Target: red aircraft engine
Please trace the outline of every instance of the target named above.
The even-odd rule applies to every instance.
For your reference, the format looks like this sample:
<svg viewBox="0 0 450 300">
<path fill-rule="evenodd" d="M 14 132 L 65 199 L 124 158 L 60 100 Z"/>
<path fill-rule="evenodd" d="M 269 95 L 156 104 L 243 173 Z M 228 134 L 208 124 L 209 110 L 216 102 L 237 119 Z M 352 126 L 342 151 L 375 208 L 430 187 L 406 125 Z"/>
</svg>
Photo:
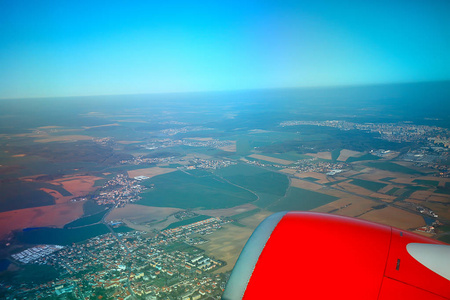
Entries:
<svg viewBox="0 0 450 300">
<path fill-rule="evenodd" d="M 328 214 L 308 212 L 281 212 L 273 215 L 264 220 L 253 233 L 240 255 L 225 289 L 222 299 L 228 300 L 243 299 L 375 299 L 381 300 L 396 299 L 431 299 L 450 299 L 450 245 L 399 229 L 358 219 Z"/>
</svg>

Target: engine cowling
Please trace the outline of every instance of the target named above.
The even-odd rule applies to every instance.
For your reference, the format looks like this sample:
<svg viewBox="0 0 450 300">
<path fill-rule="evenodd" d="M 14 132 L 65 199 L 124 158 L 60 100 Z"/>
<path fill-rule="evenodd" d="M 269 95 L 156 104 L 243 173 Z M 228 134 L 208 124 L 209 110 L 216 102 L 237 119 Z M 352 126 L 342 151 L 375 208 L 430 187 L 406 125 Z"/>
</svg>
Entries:
<svg viewBox="0 0 450 300">
<path fill-rule="evenodd" d="M 230 300 L 239 299 L 378 299 L 382 300 L 395 299 L 450 299 L 450 246 L 435 240 L 396 228 L 354 218 L 314 212 L 281 212 L 270 216 L 260 224 L 248 241 L 241 253 L 225 289 L 222 299 Z"/>
</svg>

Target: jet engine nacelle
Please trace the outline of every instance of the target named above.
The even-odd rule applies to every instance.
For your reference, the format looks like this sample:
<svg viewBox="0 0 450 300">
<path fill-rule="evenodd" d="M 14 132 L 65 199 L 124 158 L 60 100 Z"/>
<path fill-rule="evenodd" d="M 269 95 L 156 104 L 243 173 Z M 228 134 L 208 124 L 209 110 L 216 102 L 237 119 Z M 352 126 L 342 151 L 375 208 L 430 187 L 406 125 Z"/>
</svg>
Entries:
<svg viewBox="0 0 450 300">
<path fill-rule="evenodd" d="M 225 289 L 222 299 L 228 300 L 243 299 L 375 299 L 382 300 L 397 299 L 450 299 L 450 245 L 406 231 L 388 226 L 353 218 L 321 213 L 305 212 L 281 212 L 268 217 L 257 228 L 242 251 Z"/>
</svg>

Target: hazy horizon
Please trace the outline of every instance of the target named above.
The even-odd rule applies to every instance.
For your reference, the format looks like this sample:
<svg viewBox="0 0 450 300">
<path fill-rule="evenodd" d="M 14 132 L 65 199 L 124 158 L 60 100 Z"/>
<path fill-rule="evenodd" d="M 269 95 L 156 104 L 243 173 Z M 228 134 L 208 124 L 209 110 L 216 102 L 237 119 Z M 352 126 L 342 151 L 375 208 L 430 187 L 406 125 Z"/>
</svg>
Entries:
<svg viewBox="0 0 450 300">
<path fill-rule="evenodd" d="M 187 4 L 181 1 L 169 1 L 165 3 L 121 3 L 80 1 L 73 3 L 38 1 L 23 5 L 7 1 L 0 3 L 0 15 L 2 22 L 0 29 L 0 98 L 29 98 L 102 95 L 164 93 L 308 87 L 362 85 L 450 80 L 449 34 L 450 20 L 446 17 L 450 11 L 449 1 L 411 2 L 402 0 L 390 1 L 351 1 L 344 3 L 324 0 L 319 2 L 285 1 L 260 2 L 256 1 L 216 3 L 205 1 Z"/>
<path fill-rule="evenodd" d="M 76 95 L 54 96 L 30 97 L 22 97 L 2 98 L 0 95 L 0 100 L 20 100 L 45 99 L 68 98 L 98 97 L 131 96 L 136 96 L 143 95 L 141 96 L 174 95 L 201 94 L 215 93 L 213 94 L 222 93 L 247 92 L 258 91 L 295 90 L 323 90 L 336 89 L 359 88 L 369 87 L 392 86 L 408 85 L 415 84 L 419 85 L 428 84 L 450 84 L 450 79 L 448 80 L 415 81 L 367 83 L 355 84 L 328 85 L 306 86 L 293 86 L 277 87 L 255 88 L 230 89 L 216 90 L 202 90 L 167 92 L 154 92 L 132 93 L 101 94 L 90 94 Z"/>
</svg>

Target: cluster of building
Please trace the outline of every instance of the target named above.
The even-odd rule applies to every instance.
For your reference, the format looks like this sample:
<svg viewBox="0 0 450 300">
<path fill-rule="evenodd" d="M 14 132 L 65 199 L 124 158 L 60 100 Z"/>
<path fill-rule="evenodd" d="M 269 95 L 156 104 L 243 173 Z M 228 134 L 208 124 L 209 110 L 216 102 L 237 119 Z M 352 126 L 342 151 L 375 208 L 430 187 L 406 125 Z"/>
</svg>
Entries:
<svg viewBox="0 0 450 300">
<path fill-rule="evenodd" d="M 413 149 L 402 155 L 399 158 L 405 161 L 413 162 L 415 166 L 423 168 L 428 168 L 433 169 L 438 171 L 438 173 L 432 175 L 439 177 L 450 177 L 450 165 L 443 163 L 449 161 L 450 157 L 450 152 L 448 149 L 441 147 L 423 147 L 419 149 Z"/>
<path fill-rule="evenodd" d="M 207 235 L 212 233 L 216 230 L 222 228 L 222 225 L 232 221 L 216 217 L 211 217 L 211 218 L 193 223 L 181 226 L 174 228 L 167 229 L 160 232 L 159 236 L 163 236 L 163 240 L 167 242 L 172 242 L 178 240 L 186 241 L 190 239 L 190 236 L 194 234 L 201 235 Z"/>
<path fill-rule="evenodd" d="M 116 207 L 123 207 L 126 203 L 137 201 L 142 198 L 138 195 L 146 188 L 138 184 L 139 180 L 131 179 L 125 174 L 118 174 L 112 179 L 106 182 L 100 190 L 94 195 L 92 197 L 97 203 L 99 205 L 112 205 Z"/>
<path fill-rule="evenodd" d="M 421 206 L 416 206 L 416 208 L 420 213 L 431 217 L 438 218 L 438 215 L 432 210 L 428 208 Z"/>
<path fill-rule="evenodd" d="M 178 146 L 203 147 L 218 148 L 234 145 L 234 141 L 225 140 L 209 139 L 200 140 L 188 138 L 182 139 L 174 139 L 167 138 L 163 139 L 157 139 L 149 141 L 148 144 L 141 146 L 148 150 L 154 150 L 160 148 L 166 148 Z"/>
<path fill-rule="evenodd" d="M 65 247 L 45 245 L 39 247 L 43 249 L 56 249 L 33 260 L 33 264 L 48 265 L 53 267 L 59 272 L 59 277 L 52 281 L 44 283 L 21 283 L 17 285 L 0 286 L 4 291 L 5 299 L 27 298 L 40 299 L 63 295 L 78 299 L 135 299 L 220 299 L 227 279 L 223 274 L 211 273 L 226 263 L 209 256 L 201 249 L 191 246 L 184 242 L 193 233 L 204 234 L 220 227 L 222 220 L 217 218 L 212 218 L 176 228 L 166 230 L 154 237 L 149 237 L 146 233 L 137 231 L 125 233 L 118 235 L 110 233 L 90 239 L 84 242 Z"/>
<path fill-rule="evenodd" d="M 172 136 L 180 133 L 184 133 L 197 131 L 212 130 L 212 128 L 207 128 L 199 126 L 184 126 L 186 127 L 178 128 L 173 128 L 161 130 L 161 134 L 162 133 L 166 135 Z"/>
<path fill-rule="evenodd" d="M 184 220 L 193 218 L 198 216 L 198 214 L 190 210 L 185 210 L 178 212 L 173 215 L 176 219 L 180 220 Z"/>
<path fill-rule="evenodd" d="M 382 139 L 395 142 L 402 142 L 431 141 L 437 144 L 441 144 L 446 147 L 450 147 L 450 131 L 447 129 L 435 126 L 417 125 L 405 122 L 399 123 L 356 123 L 338 120 L 328 120 L 326 121 L 286 121 L 279 124 L 283 127 L 290 126 L 308 125 L 323 126 L 337 128 L 341 130 L 358 130 L 380 134 Z"/>
<path fill-rule="evenodd" d="M 282 168 L 286 168 L 286 166 L 265 162 L 264 162 L 257 160 L 251 160 L 245 159 L 244 162 L 249 164 L 261 167 L 267 167 Z"/>
<path fill-rule="evenodd" d="M 415 166 L 423 168 L 428 168 L 437 170 L 438 172 L 437 174 L 433 174 L 433 176 L 445 178 L 450 178 L 450 165 L 444 165 L 440 163 L 429 163 L 417 162 L 413 164 Z"/>
<path fill-rule="evenodd" d="M 150 164 L 154 163 L 155 164 L 165 164 L 176 163 L 180 160 L 175 157 L 172 156 L 168 157 L 158 157 L 150 158 L 142 156 L 138 156 L 128 160 L 124 160 L 120 161 L 120 164 L 133 165 Z"/>
<path fill-rule="evenodd" d="M 435 137 L 431 137 L 427 139 L 437 145 L 441 145 L 446 148 L 450 148 L 450 137 L 448 136 L 439 136 Z"/>
<path fill-rule="evenodd" d="M 106 146 L 107 145 L 112 145 L 115 141 L 115 139 L 111 137 L 106 137 L 102 138 L 93 138 L 92 141 L 100 145 Z"/>
<path fill-rule="evenodd" d="M 295 169 L 299 173 L 314 172 L 321 173 L 325 173 L 328 175 L 335 175 L 339 173 L 344 169 L 348 168 L 350 166 L 346 163 L 342 162 L 332 162 L 320 161 L 316 158 L 310 158 L 297 161 L 294 166 L 289 166 L 286 168 Z"/>
<path fill-rule="evenodd" d="M 56 251 L 63 249 L 65 247 L 58 245 L 39 245 L 34 247 L 33 247 L 12 255 L 11 254 L 12 258 L 21 263 L 25 263 L 25 264 L 33 262 L 41 258 L 49 255 Z"/>
<path fill-rule="evenodd" d="M 288 166 L 270 163 L 262 162 L 258 160 L 249 160 L 245 159 L 244 162 L 254 165 L 262 167 L 273 167 L 283 169 L 295 169 L 299 173 L 311 172 L 326 173 L 326 175 L 332 176 L 342 172 L 344 168 L 348 168 L 348 164 L 341 162 L 332 162 L 320 161 L 316 158 L 310 158 L 306 159 L 299 160 L 293 165 Z"/>
<path fill-rule="evenodd" d="M 228 160 L 211 160 L 196 158 L 189 160 L 189 164 L 181 169 L 188 169 L 186 170 L 193 169 L 218 169 L 227 167 L 233 165 L 237 164 L 238 163 Z"/>
</svg>

